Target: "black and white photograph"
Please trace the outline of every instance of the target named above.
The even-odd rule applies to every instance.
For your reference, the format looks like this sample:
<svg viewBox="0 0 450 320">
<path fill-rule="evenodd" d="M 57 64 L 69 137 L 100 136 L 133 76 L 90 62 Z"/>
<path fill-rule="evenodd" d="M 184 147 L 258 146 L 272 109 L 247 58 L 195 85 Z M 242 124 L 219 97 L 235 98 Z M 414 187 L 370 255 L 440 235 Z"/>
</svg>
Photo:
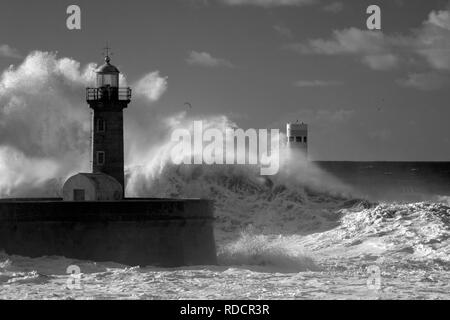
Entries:
<svg viewBox="0 0 450 320">
<path fill-rule="evenodd" d="M 300 303 L 305 300 L 449 300 L 450 289 L 450 0 L 45 0 L 0 0 L 0 300 L 111 300 L 176 301 L 166 319 L 245 319 L 250 316 L 264 318 L 279 316 L 270 302 Z"/>
</svg>

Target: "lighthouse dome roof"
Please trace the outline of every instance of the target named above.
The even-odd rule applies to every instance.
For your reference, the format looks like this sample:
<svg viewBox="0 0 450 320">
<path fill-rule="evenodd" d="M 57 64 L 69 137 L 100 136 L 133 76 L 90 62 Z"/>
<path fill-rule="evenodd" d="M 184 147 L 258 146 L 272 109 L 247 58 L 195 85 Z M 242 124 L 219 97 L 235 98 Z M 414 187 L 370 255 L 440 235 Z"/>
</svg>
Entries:
<svg viewBox="0 0 450 320">
<path fill-rule="evenodd" d="M 114 65 L 110 64 L 110 59 L 107 55 L 107 57 L 105 57 L 105 63 L 96 69 L 97 74 L 98 73 L 109 74 L 120 73 L 120 72 Z"/>
</svg>

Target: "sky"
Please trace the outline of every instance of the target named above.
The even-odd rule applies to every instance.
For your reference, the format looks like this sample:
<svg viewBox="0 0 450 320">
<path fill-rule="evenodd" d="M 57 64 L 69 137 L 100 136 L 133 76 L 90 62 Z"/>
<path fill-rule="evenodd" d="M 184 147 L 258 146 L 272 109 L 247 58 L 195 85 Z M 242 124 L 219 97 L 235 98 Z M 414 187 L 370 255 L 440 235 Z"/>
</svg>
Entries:
<svg viewBox="0 0 450 320">
<path fill-rule="evenodd" d="M 84 135 L 89 112 L 82 89 L 88 76 L 82 71 L 92 63 L 102 63 L 102 49 L 108 41 L 113 52 L 112 61 L 125 76 L 134 93 L 133 101 L 125 112 L 126 129 L 138 142 L 147 139 L 146 130 L 135 130 L 158 125 L 154 120 L 186 111 L 192 119 L 206 117 L 225 117 L 242 128 L 279 128 L 284 132 L 286 122 L 302 121 L 309 124 L 309 158 L 316 160 L 358 160 L 448 161 L 450 157 L 450 108 L 450 1 L 434 0 L 277 0 L 150 0 L 43 1 L 1 0 L 0 9 L 0 145 L 18 150 L 28 157 L 43 159 L 62 150 L 72 150 L 71 140 L 61 149 L 61 132 L 70 135 Z M 34 88 L 52 94 L 35 73 L 30 78 L 27 71 L 49 62 L 56 79 L 76 83 L 76 89 L 67 89 L 54 82 L 57 100 L 29 94 Z M 61 119 L 70 114 L 71 121 L 49 133 L 37 127 L 33 131 L 33 122 L 41 120 L 51 126 L 58 120 L 38 116 L 39 112 L 52 112 Z M 66 7 L 75 3 L 81 7 L 81 30 L 68 30 L 66 26 Z M 368 30 L 366 8 L 373 3 L 381 7 L 382 31 Z M 11 109 L 23 107 L 21 115 L 12 115 Z M 45 145 L 40 141 L 30 142 L 38 135 L 40 140 L 50 137 Z M 70 101 L 71 108 L 58 107 L 66 101 Z M 82 143 L 76 148 L 88 148 L 88 144 Z M 27 134 L 17 132 L 22 125 Z M 185 102 L 189 102 L 193 107 L 187 109 Z"/>
</svg>

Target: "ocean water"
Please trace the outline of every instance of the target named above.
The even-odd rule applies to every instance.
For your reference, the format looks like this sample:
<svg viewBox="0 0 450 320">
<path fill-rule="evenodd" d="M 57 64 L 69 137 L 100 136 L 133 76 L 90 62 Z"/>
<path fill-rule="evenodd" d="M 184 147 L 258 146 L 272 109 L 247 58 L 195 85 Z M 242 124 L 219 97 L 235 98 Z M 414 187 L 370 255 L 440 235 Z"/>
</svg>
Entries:
<svg viewBox="0 0 450 320">
<path fill-rule="evenodd" d="M 289 172 L 270 179 L 260 177 L 253 171 L 245 168 L 211 167 L 199 167 L 185 168 L 165 167 L 149 176 L 149 172 L 132 177 L 134 195 L 185 197 L 201 197 L 214 199 L 216 216 L 215 233 L 218 251 L 219 265 L 175 268 L 132 267 L 110 262 L 83 261 L 61 257 L 43 257 L 34 259 L 0 253 L 0 298 L 5 299 L 450 299 L 450 208 L 447 197 L 437 197 L 421 202 L 378 202 L 353 196 L 351 189 L 326 176 L 315 174 L 315 183 L 303 183 Z M 68 266 L 75 266 L 81 272 L 74 277 L 67 273 Z"/>
</svg>

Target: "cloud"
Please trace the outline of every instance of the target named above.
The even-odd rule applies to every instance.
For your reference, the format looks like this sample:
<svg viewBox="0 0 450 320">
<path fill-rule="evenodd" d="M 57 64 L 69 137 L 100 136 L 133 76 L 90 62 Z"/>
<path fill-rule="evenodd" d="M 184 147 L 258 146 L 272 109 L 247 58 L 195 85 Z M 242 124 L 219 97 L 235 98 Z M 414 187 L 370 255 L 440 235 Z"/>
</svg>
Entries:
<svg viewBox="0 0 450 320">
<path fill-rule="evenodd" d="M 19 59 L 23 57 L 22 56 L 18 51 L 18 50 L 13 48 L 6 44 L 2 44 L 1 46 L 0 44 L 0 57 L 6 57 Z"/>
<path fill-rule="evenodd" d="M 273 28 L 277 33 L 284 37 L 289 38 L 293 38 L 294 35 L 293 34 L 292 29 L 291 31 L 288 27 L 281 25 L 274 25 Z"/>
<path fill-rule="evenodd" d="M 326 55 L 352 55 L 359 56 L 362 62 L 375 70 L 385 70 L 397 66 L 399 60 L 397 56 L 390 52 L 390 46 L 394 43 L 394 39 L 387 37 L 381 32 L 375 32 L 367 30 L 361 30 L 353 27 L 346 29 L 333 31 L 332 39 L 314 39 L 310 40 L 305 43 L 294 43 L 287 46 L 289 48 L 302 54 L 309 55 L 313 54 Z"/>
<path fill-rule="evenodd" d="M 434 25 L 447 30 L 450 30 L 450 12 L 447 10 L 444 10 L 440 11 L 432 11 L 429 16 L 428 23 L 432 25 Z"/>
<path fill-rule="evenodd" d="M 337 81 L 333 81 L 315 80 L 299 80 L 294 83 L 294 86 L 299 87 L 321 87 L 338 86 L 343 85 L 343 82 Z"/>
<path fill-rule="evenodd" d="M 146 97 L 150 102 L 158 101 L 162 95 L 166 92 L 168 85 L 167 77 L 161 77 L 158 71 L 149 73 L 144 76 L 133 85 L 135 94 Z"/>
<path fill-rule="evenodd" d="M 406 79 L 401 79 L 397 81 L 401 86 L 417 89 L 424 91 L 431 91 L 441 89 L 445 87 L 450 85 L 450 77 L 445 75 L 440 74 L 433 72 L 427 73 L 415 73 L 409 74 Z"/>
<path fill-rule="evenodd" d="M 230 62 L 224 59 L 217 58 L 213 57 L 210 53 L 204 52 L 190 51 L 189 56 L 186 60 L 187 63 L 194 66 L 213 67 L 226 67 L 231 68 L 235 66 Z"/>
<path fill-rule="evenodd" d="M 418 31 L 415 39 L 413 39 L 417 48 L 417 52 L 425 58 L 432 68 L 439 70 L 450 70 L 450 9 L 446 10 L 440 11 L 432 11 L 429 15 L 428 20 L 424 22 L 422 28 Z"/>
<path fill-rule="evenodd" d="M 339 30 L 334 30 L 330 38 L 324 38 L 310 39 L 304 42 L 290 44 L 287 47 L 301 54 L 332 55 L 347 55 L 357 57 L 364 64 L 374 70 L 388 70 L 400 66 L 402 61 L 408 62 L 415 61 L 432 69 L 450 71 L 450 9 L 438 11 L 432 11 L 420 27 L 407 34 L 388 34 L 355 28 L 350 28 Z"/>
<path fill-rule="evenodd" d="M 398 66 L 399 62 L 399 57 L 393 54 L 392 54 L 386 53 L 388 54 L 383 54 L 367 55 L 362 58 L 363 63 L 364 63 L 372 69 L 375 70 L 389 70 Z"/>
<path fill-rule="evenodd" d="M 342 2 L 338 2 L 336 1 L 324 6 L 323 9 L 325 11 L 330 13 L 334 13 L 334 14 L 338 13 L 342 11 L 344 7 L 344 5 Z"/>
<path fill-rule="evenodd" d="M 271 7 L 292 6 L 300 6 L 309 5 L 313 4 L 318 3 L 318 0 L 218 0 L 224 4 L 233 6 L 244 5 L 254 6 L 267 7 Z"/>
<path fill-rule="evenodd" d="M 300 53 L 305 54 L 339 55 L 342 54 L 375 54 L 384 53 L 387 48 L 387 42 L 383 33 L 357 29 L 352 27 L 347 29 L 333 31 L 332 39 L 313 39 L 309 40 L 305 43 L 295 43 L 290 45 L 290 48 Z"/>
</svg>

